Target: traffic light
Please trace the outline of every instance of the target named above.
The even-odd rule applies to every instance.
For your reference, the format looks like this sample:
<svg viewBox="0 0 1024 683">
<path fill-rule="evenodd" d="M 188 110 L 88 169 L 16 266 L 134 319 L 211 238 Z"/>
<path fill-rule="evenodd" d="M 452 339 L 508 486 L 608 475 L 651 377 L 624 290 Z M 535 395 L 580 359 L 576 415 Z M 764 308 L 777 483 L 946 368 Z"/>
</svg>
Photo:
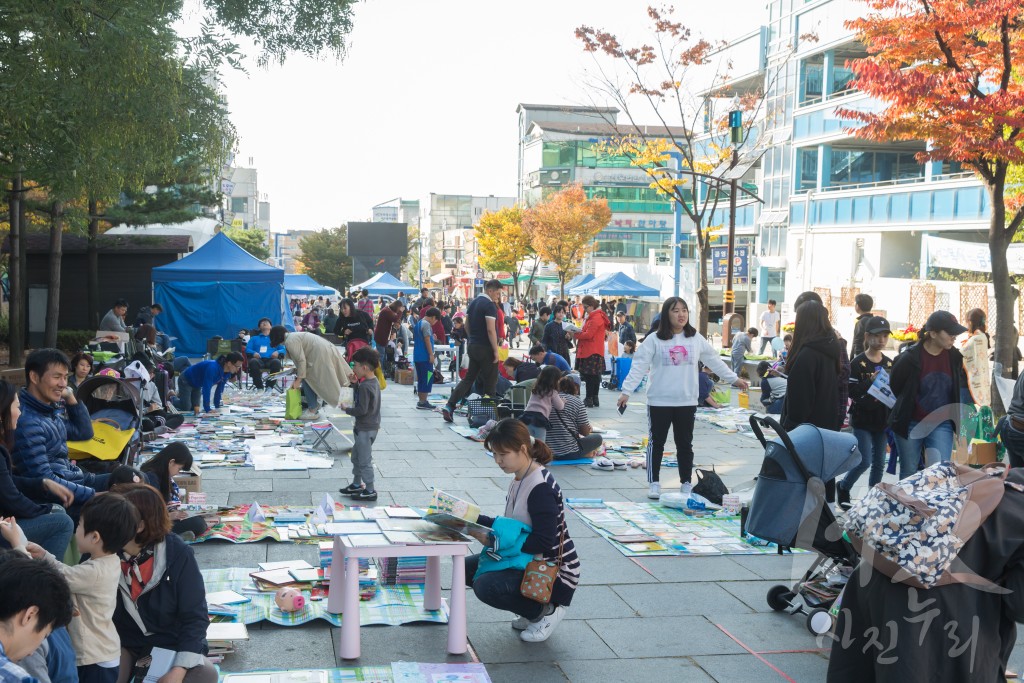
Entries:
<svg viewBox="0 0 1024 683">
<path fill-rule="evenodd" d="M 741 144 L 743 141 L 742 118 L 742 111 L 736 110 L 729 113 L 730 142 L 735 145 Z"/>
</svg>

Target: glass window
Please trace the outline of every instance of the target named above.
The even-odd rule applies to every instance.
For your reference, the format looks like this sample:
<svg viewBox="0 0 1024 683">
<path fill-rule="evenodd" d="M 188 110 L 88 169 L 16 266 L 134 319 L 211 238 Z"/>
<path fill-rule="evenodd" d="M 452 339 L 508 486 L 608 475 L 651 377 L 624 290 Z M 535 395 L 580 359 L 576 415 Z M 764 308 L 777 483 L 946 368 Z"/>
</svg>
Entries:
<svg viewBox="0 0 1024 683">
<path fill-rule="evenodd" d="M 803 192 L 816 189 L 818 168 L 818 148 L 797 149 L 797 162 L 798 174 L 796 192 Z"/>
<path fill-rule="evenodd" d="M 573 167 L 576 157 L 575 143 L 571 141 L 563 141 L 559 142 L 543 142 L 542 161 L 544 167 Z"/>
<path fill-rule="evenodd" d="M 799 98 L 799 105 L 813 104 L 822 101 L 823 93 L 824 59 L 824 54 L 818 54 L 803 60 L 801 64 Z"/>
<path fill-rule="evenodd" d="M 910 212 L 910 219 L 916 221 L 922 221 L 931 219 L 931 193 L 927 192 L 916 192 L 911 195 Z"/>
<path fill-rule="evenodd" d="M 932 217 L 937 220 L 951 220 L 954 216 L 954 190 L 941 190 L 933 192 L 933 212 Z"/>
<path fill-rule="evenodd" d="M 231 209 L 232 213 L 247 213 L 247 197 L 231 197 Z"/>
<path fill-rule="evenodd" d="M 970 188 L 957 191 L 956 200 L 956 214 L 958 218 L 977 218 L 981 216 L 981 196 L 984 191 L 979 188 Z"/>
</svg>

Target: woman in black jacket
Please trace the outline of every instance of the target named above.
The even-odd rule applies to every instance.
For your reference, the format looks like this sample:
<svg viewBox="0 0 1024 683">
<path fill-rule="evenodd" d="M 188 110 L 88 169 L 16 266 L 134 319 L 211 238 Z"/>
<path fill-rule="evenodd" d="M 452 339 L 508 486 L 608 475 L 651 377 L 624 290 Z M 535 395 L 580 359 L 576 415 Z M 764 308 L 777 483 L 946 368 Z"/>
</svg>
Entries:
<svg viewBox="0 0 1024 683">
<path fill-rule="evenodd" d="M 334 334 L 346 341 L 358 339 L 370 343 L 374 323 L 368 314 L 357 309 L 353 302 L 349 299 L 344 299 L 340 305 L 340 314 L 333 330 Z"/>
<path fill-rule="evenodd" d="M 963 384 L 963 356 L 954 346 L 954 338 L 967 330 L 951 313 L 943 310 L 932 313 L 919 333 L 919 341 L 898 356 L 894 362 L 889 385 L 897 400 L 890 415 L 890 426 L 895 435 L 899 456 L 899 478 L 903 479 L 918 471 L 923 447 L 927 466 L 949 460 L 952 454 L 955 432 L 960 416 L 960 391 Z"/>
<path fill-rule="evenodd" d="M 204 582 L 191 549 L 173 533 L 163 497 L 153 487 L 143 484 L 123 484 L 114 488 L 138 508 L 141 520 L 139 533 L 120 553 L 122 572 L 118 589 L 118 599 L 113 620 L 121 642 L 122 652 L 118 683 L 127 683 L 135 673 L 136 663 L 156 646 L 175 652 L 171 670 L 160 678 L 161 683 L 217 683 L 217 670 L 206 656 L 208 649 L 206 638 L 209 621 Z"/>
</svg>

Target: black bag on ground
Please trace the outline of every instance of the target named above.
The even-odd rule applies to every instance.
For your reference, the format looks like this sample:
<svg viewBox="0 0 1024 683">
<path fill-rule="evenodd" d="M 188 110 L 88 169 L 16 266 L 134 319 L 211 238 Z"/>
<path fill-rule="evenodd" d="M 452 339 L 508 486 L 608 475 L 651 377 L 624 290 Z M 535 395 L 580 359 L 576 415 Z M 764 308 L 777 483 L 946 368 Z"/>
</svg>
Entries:
<svg viewBox="0 0 1024 683">
<path fill-rule="evenodd" d="M 467 414 L 469 427 L 478 428 L 484 425 L 489 421 L 498 419 L 497 409 L 499 402 L 497 398 L 486 396 L 467 400 Z"/>
<path fill-rule="evenodd" d="M 694 486 L 692 492 L 705 498 L 716 505 L 721 505 L 723 501 L 723 496 L 729 493 L 728 489 L 721 478 L 714 470 L 714 465 L 711 470 L 701 469 L 696 469 L 696 474 L 699 482 Z"/>
</svg>

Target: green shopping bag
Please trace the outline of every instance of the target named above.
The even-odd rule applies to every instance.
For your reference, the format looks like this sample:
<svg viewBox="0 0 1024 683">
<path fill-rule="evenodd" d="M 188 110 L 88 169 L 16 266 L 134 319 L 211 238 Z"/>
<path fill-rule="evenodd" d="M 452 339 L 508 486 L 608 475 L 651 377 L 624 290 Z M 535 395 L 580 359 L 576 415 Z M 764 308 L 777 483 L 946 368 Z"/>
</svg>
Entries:
<svg viewBox="0 0 1024 683">
<path fill-rule="evenodd" d="M 302 413 L 301 396 L 301 390 L 297 389 L 288 389 L 286 393 L 286 398 L 285 419 L 292 420 L 299 419 Z"/>
</svg>

